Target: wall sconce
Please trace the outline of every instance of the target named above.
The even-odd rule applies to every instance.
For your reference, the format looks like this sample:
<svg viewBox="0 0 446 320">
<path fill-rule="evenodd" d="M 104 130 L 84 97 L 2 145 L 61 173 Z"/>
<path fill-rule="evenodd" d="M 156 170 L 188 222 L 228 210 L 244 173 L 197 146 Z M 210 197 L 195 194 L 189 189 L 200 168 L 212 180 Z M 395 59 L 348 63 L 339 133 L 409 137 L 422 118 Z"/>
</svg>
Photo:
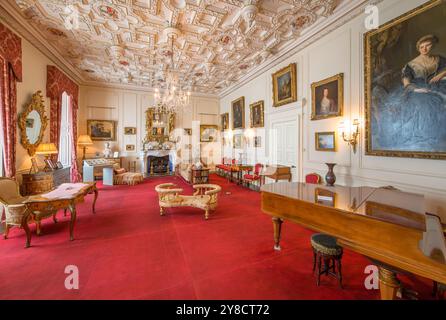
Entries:
<svg viewBox="0 0 446 320">
<path fill-rule="evenodd" d="M 354 154 L 355 152 L 356 154 L 356 146 L 358 142 L 359 130 L 359 121 L 358 119 L 354 119 L 352 124 L 350 125 L 348 120 L 344 121 L 339 124 L 339 133 L 342 137 L 344 141 L 348 143 L 348 145 L 352 146 Z"/>
</svg>

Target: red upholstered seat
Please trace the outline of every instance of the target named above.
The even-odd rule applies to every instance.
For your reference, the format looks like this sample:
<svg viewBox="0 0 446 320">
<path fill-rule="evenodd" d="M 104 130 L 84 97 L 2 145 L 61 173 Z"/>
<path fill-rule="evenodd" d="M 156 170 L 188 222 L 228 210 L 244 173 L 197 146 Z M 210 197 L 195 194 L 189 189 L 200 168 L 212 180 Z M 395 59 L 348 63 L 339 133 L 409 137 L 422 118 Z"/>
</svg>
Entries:
<svg viewBox="0 0 446 320">
<path fill-rule="evenodd" d="M 315 173 L 310 173 L 305 176 L 305 182 L 311 184 L 319 184 L 321 180 L 321 176 Z"/>
<path fill-rule="evenodd" d="M 245 174 L 243 178 L 245 180 L 255 181 L 260 179 L 260 175 Z"/>
<path fill-rule="evenodd" d="M 263 167 L 263 165 L 259 163 L 258 163 L 254 166 L 254 170 L 253 174 L 248 173 L 243 175 L 243 180 L 249 183 L 251 182 L 260 180 L 261 176 L 260 177 L 260 173 Z"/>
</svg>

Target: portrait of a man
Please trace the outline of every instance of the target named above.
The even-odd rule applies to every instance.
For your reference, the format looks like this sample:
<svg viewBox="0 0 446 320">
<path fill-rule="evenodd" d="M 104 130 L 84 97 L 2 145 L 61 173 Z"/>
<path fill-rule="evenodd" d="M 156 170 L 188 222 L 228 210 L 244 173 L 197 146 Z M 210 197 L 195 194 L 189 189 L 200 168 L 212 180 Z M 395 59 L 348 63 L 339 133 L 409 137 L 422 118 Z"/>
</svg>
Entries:
<svg viewBox="0 0 446 320">
<path fill-rule="evenodd" d="M 239 99 L 233 101 L 232 103 L 233 123 L 233 129 L 244 129 L 245 124 L 244 117 L 244 108 L 245 104 L 244 97 L 240 97 Z"/>
<path fill-rule="evenodd" d="M 430 158 L 446 158 L 446 25 L 444 21 L 445 3 L 441 1 L 431 1 L 426 4 L 404 15 L 375 31 L 366 34 L 366 70 L 370 70 L 366 75 L 366 154 L 373 155 Z"/>
<path fill-rule="evenodd" d="M 263 127 L 264 125 L 264 101 L 259 101 L 250 105 L 250 112 L 251 128 L 256 128 Z"/>
</svg>

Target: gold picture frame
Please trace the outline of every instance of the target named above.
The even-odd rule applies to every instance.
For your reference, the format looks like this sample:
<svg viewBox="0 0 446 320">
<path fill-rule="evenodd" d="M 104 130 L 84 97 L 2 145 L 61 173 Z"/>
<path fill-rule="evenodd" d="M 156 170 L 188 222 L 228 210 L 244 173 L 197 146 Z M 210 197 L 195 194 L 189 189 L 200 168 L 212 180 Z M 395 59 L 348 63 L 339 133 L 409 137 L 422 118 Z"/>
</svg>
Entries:
<svg viewBox="0 0 446 320">
<path fill-rule="evenodd" d="M 375 51 L 371 46 L 376 44 L 377 39 L 384 39 L 385 33 L 389 34 L 400 30 L 407 30 L 407 25 L 416 20 L 410 27 L 418 32 L 418 36 L 433 33 L 438 37 L 436 30 L 418 30 L 425 26 L 415 19 L 420 15 L 432 9 L 431 14 L 440 14 L 445 11 L 446 3 L 441 0 L 431 0 L 420 6 L 403 14 L 379 27 L 378 29 L 367 32 L 364 36 L 364 81 L 365 103 L 365 154 L 370 156 L 393 157 L 418 158 L 431 159 L 446 159 L 446 151 L 436 151 L 402 150 L 396 147 L 389 147 L 385 148 L 373 145 L 373 137 L 374 131 L 372 127 L 372 107 L 373 99 L 372 94 L 376 78 L 380 76 L 375 75 L 376 70 L 373 66 L 377 64 L 378 59 Z M 415 51 L 410 58 L 415 58 L 417 50 L 416 45 L 418 38 L 410 39 L 411 42 L 404 45 L 400 45 L 400 50 Z M 393 56 L 397 53 L 395 48 L 387 48 L 389 55 Z M 400 75 L 397 79 L 401 79 L 401 68 L 397 68 Z M 439 19 L 436 25 L 445 23 Z M 441 5 L 445 6 L 442 9 L 434 8 Z M 385 58 L 379 57 L 380 62 L 385 61 Z M 394 136 L 391 133 L 383 136 L 386 137 Z M 403 106 L 407 110 L 407 101 Z M 403 36 L 410 37 L 408 32 Z M 392 43 L 398 43 L 396 38 Z M 444 34 L 440 41 L 444 41 Z M 434 25 L 431 20 L 430 26 Z M 404 97 L 408 96 L 405 91 Z M 386 88 L 380 90 L 385 92 Z M 403 60 L 406 63 L 410 60 Z M 399 111 L 392 111 L 395 114 Z M 390 67 L 385 69 L 390 71 Z M 388 93 L 393 94 L 393 91 Z M 415 25 L 417 21 L 419 24 Z"/>
<path fill-rule="evenodd" d="M 312 98 L 312 109 L 311 120 L 318 120 L 325 119 L 342 116 L 343 115 L 344 93 L 344 75 L 345 74 L 341 73 L 336 75 L 320 81 L 311 84 Z M 328 103 L 325 107 L 329 110 L 322 110 L 321 102 L 324 97 Z"/>
<path fill-rule="evenodd" d="M 233 149 L 244 149 L 244 135 L 242 134 L 234 134 L 233 137 Z"/>
<path fill-rule="evenodd" d="M 245 100 L 244 96 L 241 97 L 231 102 L 232 110 L 232 128 L 235 129 L 244 129 L 245 127 Z"/>
<path fill-rule="evenodd" d="M 135 135 L 136 133 L 136 127 L 124 127 L 124 134 L 127 135 Z"/>
<path fill-rule="evenodd" d="M 335 152 L 337 147 L 336 142 L 336 132 L 316 132 L 315 135 L 315 149 L 318 151 L 331 152 Z M 325 141 L 327 144 L 327 146 L 323 146 L 321 142 L 322 142 L 321 137 L 324 137 L 322 136 L 332 137 L 331 140 Z"/>
<path fill-rule="evenodd" d="M 126 151 L 134 151 L 135 149 L 135 145 L 126 145 Z"/>
<path fill-rule="evenodd" d="M 218 138 L 218 126 L 216 125 L 200 125 L 200 142 L 216 142 Z"/>
<path fill-rule="evenodd" d="M 297 87 L 296 70 L 297 68 L 295 62 L 289 65 L 272 74 L 273 90 L 273 107 L 277 107 L 291 103 L 297 101 Z"/>
<path fill-rule="evenodd" d="M 222 131 L 228 130 L 229 128 L 229 113 L 223 113 L 225 114 L 221 114 L 221 125 Z"/>
<path fill-rule="evenodd" d="M 253 128 L 259 128 L 264 127 L 264 102 L 263 100 L 250 104 L 250 127 Z"/>
<path fill-rule="evenodd" d="M 116 121 L 110 120 L 98 120 L 89 119 L 87 122 L 87 133 L 93 141 L 116 141 Z"/>
<path fill-rule="evenodd" d="M 45 114 L 45 108 L 44 99 L 41 91 L 39 90 L 32 95 L 31 103 L 27 105 L 24 111 L 19 115 L 18 120 L 18 125 L 20 129 L 20 139 L 21 143 L 31 157 L 35 154 L 37 148 L 42 141 L 48 123 L 48 119 Z M 32 129 L 37 130 L 37 124 L 40 120 L 40 127 L 34 137 L 34 140 L 27 135 L 27 129 Z M 33 113 L 36 119 L 31 119 Z"/>
</svg>

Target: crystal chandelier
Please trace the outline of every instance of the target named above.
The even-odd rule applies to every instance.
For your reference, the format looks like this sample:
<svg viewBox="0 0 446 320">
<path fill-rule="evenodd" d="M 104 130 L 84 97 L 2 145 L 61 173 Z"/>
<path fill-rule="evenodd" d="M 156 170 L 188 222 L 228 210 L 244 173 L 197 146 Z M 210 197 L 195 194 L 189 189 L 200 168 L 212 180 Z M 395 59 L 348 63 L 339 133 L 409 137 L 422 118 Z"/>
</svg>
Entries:
<svg viewBox="0 0 446 320">
<path fill-rule="evenodd" d="M 171 45 L 169 50 L 165 50 L 164 55 L 170 57 L 170 65 L 168 65 L 163 72 L 163 77 L 165 85 L 164 89 L 161 93 L 160 86 L 155 88 L 155 92 L 154 96 L 155 102 L 155 111 L 159 113 L 175 113 L 190 106 L 190 100 L 191 92 L 184 90 L 182 85 L 180 82 L 180 76 L 174 65 L 174 35 L 172 34 L 168 37 Z"/>
</svg>

